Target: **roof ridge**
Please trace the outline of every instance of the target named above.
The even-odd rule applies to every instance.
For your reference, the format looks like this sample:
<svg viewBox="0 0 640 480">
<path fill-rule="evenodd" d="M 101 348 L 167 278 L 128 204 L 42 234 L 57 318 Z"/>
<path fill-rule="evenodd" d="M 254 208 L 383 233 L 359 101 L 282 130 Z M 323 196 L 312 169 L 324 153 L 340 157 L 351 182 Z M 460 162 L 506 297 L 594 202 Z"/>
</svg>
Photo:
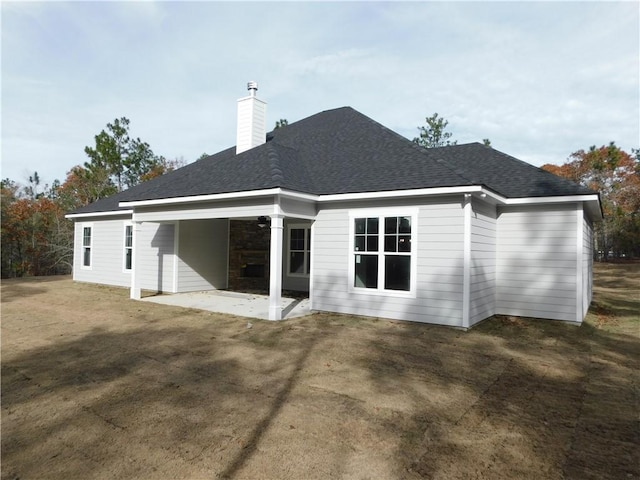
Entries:
<svg viewBox="0 0 640 480">
<path fill-rule="evenodd" d="M 472 185 L 483 185 L 483 183 L 479 181 L 473 179 L 467 176 L 467 172 L 456 168 L 449 164 L 445 159 L 439 157 L 434 160 L 441 165 L 446 168 L 454 174 L 468 182 Z"/>
</svg>

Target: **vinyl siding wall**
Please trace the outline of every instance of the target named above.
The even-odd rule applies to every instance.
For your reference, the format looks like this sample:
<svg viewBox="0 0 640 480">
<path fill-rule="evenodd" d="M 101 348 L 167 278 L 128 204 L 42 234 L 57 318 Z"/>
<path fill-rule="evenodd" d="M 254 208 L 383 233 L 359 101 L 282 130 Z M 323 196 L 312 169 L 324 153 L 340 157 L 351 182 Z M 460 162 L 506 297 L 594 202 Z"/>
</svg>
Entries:
<svg viewBox="0 0 640 480">
<path fill-rule="evenodd" d="M 583 274 L 583 286 L 582 299 L 583 303 L 582 314 L 583 320 L 586 315 L 592 299 L 593 279 L 593 260 L 594 256 L 593 235 L 593 230 L 591 222 L 587 218 L 583 218 L 583 258 L 582 262 Z"/>
<path fill-rule="evenodd" d="M 174 238 L 175 224 L 167 224 L 143 223 L 139 232 L 140 238 L 135 242 L 139 247 L 136 260 L 137 275 L 142 289 L 160 292 L 174 292 L 173 280 L 174 260 Z"/>
<path fill-rule="evenodd" d="M 496 313 L 508 315 L 576 321 L 577 269 L 577 234 L 578 230 L 576 205 L 567 206 L 499 207 L 497 238 L 497 290 Z"/>
<path fill-rule="evenodd" d="M 74 259 L 73 278 L 77 281 L 126 287 L 131 287 L 131 270 L 124 270 L 125 244 L 125 225 L 130 223 L 130 218 L 104 219 L 96 218 L 89 222 L 76 222 L 74 228 Z M 141 226 L 139 243 L 142 247 L 137 254 L 140 258 L 141 287 L 145 289 L 170 291 L 167 287 L 171 286 L 172 262 L 168 257 L 173 256 L 173 226 L 150 223 L 143 223 Z M 84 226 L 92 226 L 92 260 L 90 269 L 82 266 L 82 257 L 83 249 L 82 240 Z M 158 274 L 158 262 L 163 262 L 162 275 Z"/>
<path fill-rule="evenodd" d="M 471 254 L 470 291 L 470 318 L 469 325 L 471 326 L 495 314 L 496 286 L 496 232 L 497 228 L 496 221 L 497 216 L 496 207 L 475 199 L 472 204 L 471 227 Z"/>
<path fill-rule="evenodd" d="M 186 292 L 227 288 L 228 260 L 229 219 L 211 219 L 208 220 L 179 221 L 178 229 L 177 288 L 178 292 Z"/>
<path fill-rule="evenodd" d="M 407 208 L 418 209 L 417 225 L 415 229 L 417 263 L 416 298 L 352 292 L 348 273 L 349 263 L 353 261 L 352 241 L 349 237 L 350 225 L 349 212 L 358 208 L 375 209 L 376 203 L 352 204 L 339 209 L 324 208 L 319 211 L 313 228 L 312 251 L 312 309 L 318 310 L 458 326 L 462 325 L 463 259 L 463 233 L 464 225 L 461 198 L 449 198 L 444 200 L 423 203 L 419 206 L 409 203 L 404 204 Z M 380 207 L 392 207 L 381 203 Z"/>
<path fill-rule="evenodd" d="M 130 286 L 131 273 L 124 270 L 124 232 L 125 218 L 119 218 L 101 219 L 97 218 L 86 222 L 75 222 L 74 229 L 74 246 L 73 279 L 77 281 L 119 286 Z M 86 225 L 92 227 L 91 268 L 82 267 L 83 257 L 83 229 Z"/>
</svg>

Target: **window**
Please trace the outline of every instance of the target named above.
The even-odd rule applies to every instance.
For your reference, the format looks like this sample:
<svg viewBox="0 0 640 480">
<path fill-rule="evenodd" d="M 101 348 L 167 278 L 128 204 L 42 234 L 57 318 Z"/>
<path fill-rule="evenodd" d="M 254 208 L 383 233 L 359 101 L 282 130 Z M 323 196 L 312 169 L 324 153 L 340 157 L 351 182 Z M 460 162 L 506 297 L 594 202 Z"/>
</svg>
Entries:
<svg viewBox="0 0 640 480">
<path fill-rule="evenodd" d="M 411 292 L 412 288 L 413 262 L 412 241 L 413 237 L 412 230 L 413 216 L 380 215 L 382 216 L 365 216 L 353 218 L 353 287 L 357 289 L 368 289 L 380 291 Z"/>
<path fill-rule="evenodd" d="M 310 271 L 310 248 L 311 238 L 309 226 L 297 225 L 290 225 L 288 229 L 289 234 L 288 239 L 289 254 L 288 261 L 288 274 L 291 276 L 308 276 Z"/>
<path fill-rule="evenodd" d="M 133 239 L 133 225 L 125 225 L 124 248 L 124 266 L 125 270 L 131 270 L 132 268 Z"/>
<path fill-rule="evenodd" d="M 82 242 L 83 248 L 83 254 L 82 267 L 91 267 L 92 233 L 92 227 L 88 226 L 83 226 L 83 238 Z"/>
</svg>

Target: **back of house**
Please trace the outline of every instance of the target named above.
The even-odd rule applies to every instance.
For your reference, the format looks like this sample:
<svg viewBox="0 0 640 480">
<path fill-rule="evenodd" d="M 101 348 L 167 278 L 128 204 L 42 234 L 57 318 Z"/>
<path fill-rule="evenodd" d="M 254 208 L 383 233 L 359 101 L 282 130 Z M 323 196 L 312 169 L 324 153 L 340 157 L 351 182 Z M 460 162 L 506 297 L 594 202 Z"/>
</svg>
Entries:
<svg viewBox="0 0 640 480">
<path fill-rule="evenodd" d="M 249 95 L 238 101 L 238 147 L 232 147 L 140 185 L 72 212 L 69 217 L 75 221 L 74 280 L 129 287 L 132 299 L 140 299 L 142 289 L 170 293 L 221 289 L 268 292 L 270 300 L 269 319 L 282 319 L 282 290 L 308 292 L 312 310 L 371 316 L 468 328 L 496 313 L 582 323 L 592 298 L 593 224 L 602 218 L 599 194 L 479 143 L 424 149 L 348 106 L 325 111 L 266 133 L 266 103 L 256 97 L 257 84 L 251 82 Z"/>
</svg>

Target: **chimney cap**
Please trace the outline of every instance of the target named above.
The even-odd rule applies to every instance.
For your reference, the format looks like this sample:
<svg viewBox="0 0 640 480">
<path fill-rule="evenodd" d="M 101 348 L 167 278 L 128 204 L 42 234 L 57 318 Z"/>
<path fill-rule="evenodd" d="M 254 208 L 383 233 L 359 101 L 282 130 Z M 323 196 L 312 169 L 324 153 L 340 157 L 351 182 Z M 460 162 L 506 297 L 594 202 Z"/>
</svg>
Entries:
<svg viewBox="0 0 640 480">
<path fill-rule="evenodd" d="M 247 84 L 247 89 L 257 91 L 258 89 L 258 83 L 254 81 L 249 81 Z"/>
</svg>

